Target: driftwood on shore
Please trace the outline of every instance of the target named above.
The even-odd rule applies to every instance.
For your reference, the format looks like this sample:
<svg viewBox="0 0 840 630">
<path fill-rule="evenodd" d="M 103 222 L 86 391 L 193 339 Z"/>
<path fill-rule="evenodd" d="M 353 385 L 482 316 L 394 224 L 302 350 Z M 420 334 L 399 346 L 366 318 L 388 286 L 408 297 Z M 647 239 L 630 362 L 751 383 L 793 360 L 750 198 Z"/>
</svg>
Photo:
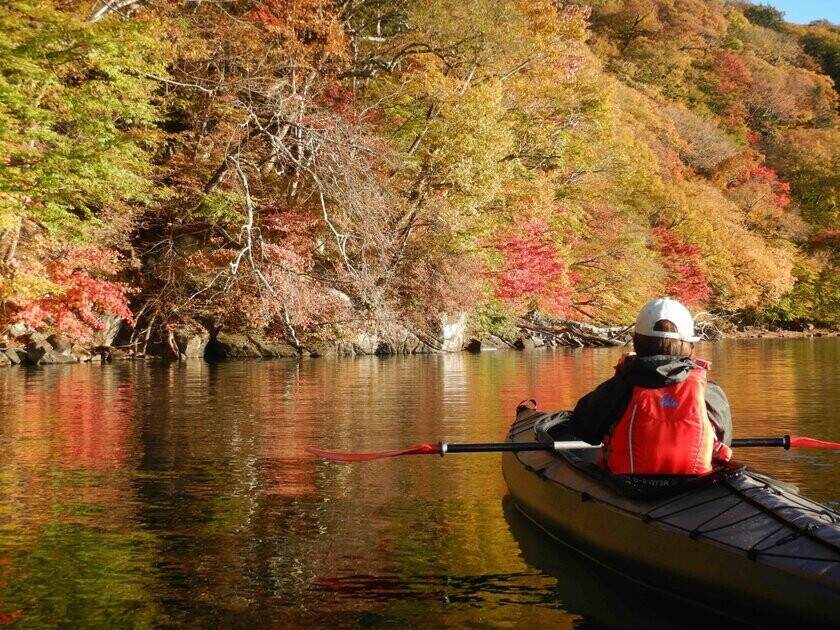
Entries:
<svg viewBox="0 0 840 630">
<path fill-rule="evenodd" d="M 528 331 L 533 335 L 543 338 L 547 345 L 554 345 L 578 347 L 609 346 L 617 346 L 629 344 L 632 338 L 633 326 L 599 327 L 591 324 L 570 320 L 549 318 L 532 311 L 517 320 L 517 324 L 520 328 Z"/>
</svg>

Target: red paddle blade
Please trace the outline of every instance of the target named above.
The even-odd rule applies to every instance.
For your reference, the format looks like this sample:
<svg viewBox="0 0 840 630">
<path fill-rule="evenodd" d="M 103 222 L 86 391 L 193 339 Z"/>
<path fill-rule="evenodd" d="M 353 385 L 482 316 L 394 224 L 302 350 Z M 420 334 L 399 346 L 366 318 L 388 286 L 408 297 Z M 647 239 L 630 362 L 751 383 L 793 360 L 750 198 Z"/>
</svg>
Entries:
<svg viewBox="0 0 840 630">
<path fill-rule="evenodd" d="M 441 451 L 440 445 L 436 444 L 422 444 L 405 449 L 379 452 L 357 453 L 351 453 L 325 450 L 309 447 L 306 450 L 313 455 L 334 461 L 347 462 L 354 462 L 367 461 L 398 456 L 407 455 L 439 454 Z"/>
<path fill-rule="evenodd" d="M 840 443 L 834 442 L 828 442 L 805 437 L 790 436 L 790 448 L 815 448 L 836 449 L 840 449 Z"/>
</svg>

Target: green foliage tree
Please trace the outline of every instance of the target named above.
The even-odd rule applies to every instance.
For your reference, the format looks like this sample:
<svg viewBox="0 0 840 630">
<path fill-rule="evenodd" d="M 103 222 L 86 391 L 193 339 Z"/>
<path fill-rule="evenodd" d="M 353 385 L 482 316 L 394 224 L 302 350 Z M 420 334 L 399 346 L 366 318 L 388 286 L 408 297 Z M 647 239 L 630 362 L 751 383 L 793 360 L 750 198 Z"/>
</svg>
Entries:
<svg viewBox="0 0 840 630">
<path fill-rule="evenodd" d="M 840 91 L 840 28 L 827 23 L 816 23 L 809 26 L 806 31 L 801 37 L 804 51 L 813 57 L 819 64 L 824 73 L 831 77 L 834 81 L 835 89 Z"/>
<path fill-rule="evenodd" d="M 790 182 L 792 196 L 801 204 L 803 217 L 817 229 L 825 229 L 836 228 L 840 219 L 840 130 L 833 128 L 822 129 L 790 129 L 775 135 L 767 145 L 768 160 L 777 166 L 780 176 L 786 181 Z"/>
<path fill-rule="evenodd" d="M 749 5 L 744 8 L 743 15 L 752 23 L 766 28 L 777 29 L 782 27 L 784 23 L 784 12 L 783 12 L 768 4 L 761 4 L 757 5 Z"/>
<path fill-rule="evenodd" d="M 169 48 L 160 36 L 161 24 L 150 15 L 129 21 L 111 21 L 96 25 L 87 24 L 75 3 L 46 2 L 40 3 L 13 2 L 0 5 L 0 230 L 0 297 L 5 305 L 0 322 L 13 321 L 20 309 L 48 294 L 60 296 L 67 288 L 50 281 L 49 261 L 60 259 L 72 247 L 131 249 L 128 240 L 141 204 L 153 204 L 152 160 L 161 139 L 156 127 L 159 116 L 156 100 L 159 78 L 165 77 Z"/>
</svg>

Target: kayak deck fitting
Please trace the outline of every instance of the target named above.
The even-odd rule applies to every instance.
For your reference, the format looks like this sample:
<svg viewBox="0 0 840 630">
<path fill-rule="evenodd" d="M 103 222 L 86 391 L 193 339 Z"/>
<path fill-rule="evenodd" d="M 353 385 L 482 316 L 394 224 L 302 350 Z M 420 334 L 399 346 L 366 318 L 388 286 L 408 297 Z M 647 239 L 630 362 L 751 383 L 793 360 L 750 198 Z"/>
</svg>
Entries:
<svg viewBox="0 0 840 630">
<path fill-rule="evenodd" d="M 635 478 L 613 476 L 596 465 L 597 450 L 584 449 L 555 452 L 551 450 L 503 453 L 503 473 L 517 508 L 553 537 L 607 567 L 644 584 L 704 604 L 721 613 L 751 620 L 795 621 L 840 626 L 840 514 L 826 506 L 799 495 L 795 487 L 736 464 L 702 478 L 651 477 Z M 506 441 L 517 443 L 575 439 L 565 424 L 568 412 L 544 413 L 521 405 Z"/>
</svg>

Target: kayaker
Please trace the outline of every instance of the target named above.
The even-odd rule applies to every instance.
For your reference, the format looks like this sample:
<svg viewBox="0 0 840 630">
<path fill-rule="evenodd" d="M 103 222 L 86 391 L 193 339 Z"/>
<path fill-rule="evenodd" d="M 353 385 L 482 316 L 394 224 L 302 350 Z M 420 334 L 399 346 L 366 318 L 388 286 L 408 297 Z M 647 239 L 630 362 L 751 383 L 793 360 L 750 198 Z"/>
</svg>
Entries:
<svg viewBox="0 0 840 630">
<path fill-rule="evenodd" d="M 593 444 L 603 443 L 600 464 L 615 474 L 654 475 L 705 474 L 712 471 L 715 459 L 728 460 L 731 455 L 732 421 L 728 400 L 721 387 L 706 379 L 709 363 L 694 357 L 696 338 L 693 317 L 679 301 L 660 297 L 646 304 L 637 317 L 633 339 L 634 353 L 623 356 L 616 367 L 616 374 L 578 401 L 571 419 L 571 428 L 579 438 Z"/>
</svg>

